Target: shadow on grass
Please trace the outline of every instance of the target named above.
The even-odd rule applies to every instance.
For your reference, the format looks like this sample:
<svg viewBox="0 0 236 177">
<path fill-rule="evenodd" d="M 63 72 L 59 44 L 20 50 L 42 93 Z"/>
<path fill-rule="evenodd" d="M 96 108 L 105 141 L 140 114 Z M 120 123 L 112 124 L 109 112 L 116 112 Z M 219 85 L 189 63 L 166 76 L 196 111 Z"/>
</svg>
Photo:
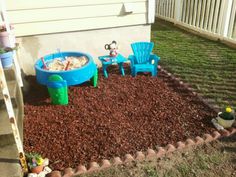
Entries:
<svg viewBox="0 0 236 177">
<path fill-rule="evenodd" d="M 19 160 L 15 159 L 14 159 L 0 158 L 0 164 L 3 163 L 19 163 Z"/>
</svg>

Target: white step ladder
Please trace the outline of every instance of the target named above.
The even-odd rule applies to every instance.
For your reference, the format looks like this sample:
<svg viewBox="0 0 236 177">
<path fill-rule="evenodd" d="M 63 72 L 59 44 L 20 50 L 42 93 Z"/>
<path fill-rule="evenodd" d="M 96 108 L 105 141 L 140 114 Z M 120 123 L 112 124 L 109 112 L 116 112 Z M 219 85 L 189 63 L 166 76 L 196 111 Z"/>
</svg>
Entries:
<svg viewBox="0 0 236 177">
<path fill-rule="evenodd" d="M 15 115 L 14 111 L 9 92 L 7 85 L 6 79 L 5 77 L 3 68 L 1 62 L 0 63 L 0 92 L 2 92 L 7 111 L 9 120 L 11 125 L 18 152 L 20 161 L 22 167 L 23 173 L 28 172 L 28 169 L 26 160 L 23 148 L 23 144 L 21 140 L 19 130 L 17 124 Z M 7 15 L 5 4 L 5 0 L 0 0 L 1 19 L 1 23 L 5 25 L 6 29 L 6 30 L 10 35 L 9 34 L 10 47 L 15 47 L 15 37 L 14 37 L 10 28 L 10 24 L 8 20 Z M 13 58 L 15 70 L 16 79 L 20 87 L 23 87 L 23 84 L 21 76 L 21 72 L 17 57 L 15 49 L 13 52 Z"/>
</svg>

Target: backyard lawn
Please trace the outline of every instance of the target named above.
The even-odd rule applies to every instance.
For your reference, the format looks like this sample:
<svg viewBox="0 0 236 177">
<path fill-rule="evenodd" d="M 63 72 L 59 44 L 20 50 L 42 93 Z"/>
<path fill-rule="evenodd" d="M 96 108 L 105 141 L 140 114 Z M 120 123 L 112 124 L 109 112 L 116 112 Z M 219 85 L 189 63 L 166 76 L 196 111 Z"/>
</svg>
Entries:
<svg viewBox="0 0 236 177">
<path fill-rule="evenodd" d="M 212 104 L 216 106 L 222 108 L 228 105 L 232 106 L 235 110 L 236 106 L 236 50 L 228 47 L 223 44 L 193 35 L 178 28 L 167 22 L 157 20 L 156 22 L 152 27 L 152 41 L 155 42 L 155 53 L 159 54 L 161 58 L 160 64 L 167 70 L 184 81 L 192 86 L 194 90 L 205 98 Z"/>
</svg>

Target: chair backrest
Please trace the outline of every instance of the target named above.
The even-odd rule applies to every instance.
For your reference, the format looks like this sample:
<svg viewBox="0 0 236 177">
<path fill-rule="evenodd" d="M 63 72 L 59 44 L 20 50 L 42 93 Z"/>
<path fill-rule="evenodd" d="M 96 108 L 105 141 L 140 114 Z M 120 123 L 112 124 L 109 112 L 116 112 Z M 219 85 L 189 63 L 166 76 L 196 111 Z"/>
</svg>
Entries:
<svg viewBox="0 0 236 177">
<path fill-rule="evenodd" d="M 144 64 L 148 62 L 149 62 L 149 58 L 154 46 L 154 43 L 152 42 L 135 42 L 137 43 L 133 43 L 132 42 L 131 47 L 135 56 L 136 61 L 134 62 L 137 64 Z"/>
</svg>

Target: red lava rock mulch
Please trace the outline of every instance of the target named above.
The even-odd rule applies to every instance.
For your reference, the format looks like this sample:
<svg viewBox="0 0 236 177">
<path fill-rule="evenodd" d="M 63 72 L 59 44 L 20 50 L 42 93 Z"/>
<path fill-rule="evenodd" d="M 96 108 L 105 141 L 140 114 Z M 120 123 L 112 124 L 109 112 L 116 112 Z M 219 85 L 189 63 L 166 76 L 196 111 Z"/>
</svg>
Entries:
<svg viewBox="0 0 236 177">
<path fill-rule="evenodd" d="M 49 96 L 46 87 L 37 84 L 35 77 L 31 76 L 26 78 L 31 85 L 30 89 L 24 99 L 25 103 L 24 136 L 24 147 L 26 152 L 35 151 L 50 159 L 51 163 L 51 167 L 55 170 L 60 170 L 66 167 L 75 167 L 79 164 L 86 164 L 92 161 L 99 161 L 104 158 L 109 159 L 116 156 L 122 157 L 127 153 L 133 154 L 137 151 L 144 150 L 151 148 L 155 149 L 159 146 L 164 146 L 169 143 L 174 143 L 215 131 L 211 123 L 211 119 L 217 114 L 205 105 L 200 100 L 187 90 L 171 80 L 166 74 L 159 72 L 158 77 L 154 78 L 149 75 L 139 75 L 136 77 L 132 77 L 128 74 L 123 78 L 119 73 L 116 67 L 111 66 L 108 70 L 109 78 L 105 79 L 100 70 L 99 83 L 99 88 L 93 88 L 88 82 L 82 85 L 69 88 L 69 106 L 51 105 Z M 126 66 L 126 71 L 129 70 Z"/>
</svg>

